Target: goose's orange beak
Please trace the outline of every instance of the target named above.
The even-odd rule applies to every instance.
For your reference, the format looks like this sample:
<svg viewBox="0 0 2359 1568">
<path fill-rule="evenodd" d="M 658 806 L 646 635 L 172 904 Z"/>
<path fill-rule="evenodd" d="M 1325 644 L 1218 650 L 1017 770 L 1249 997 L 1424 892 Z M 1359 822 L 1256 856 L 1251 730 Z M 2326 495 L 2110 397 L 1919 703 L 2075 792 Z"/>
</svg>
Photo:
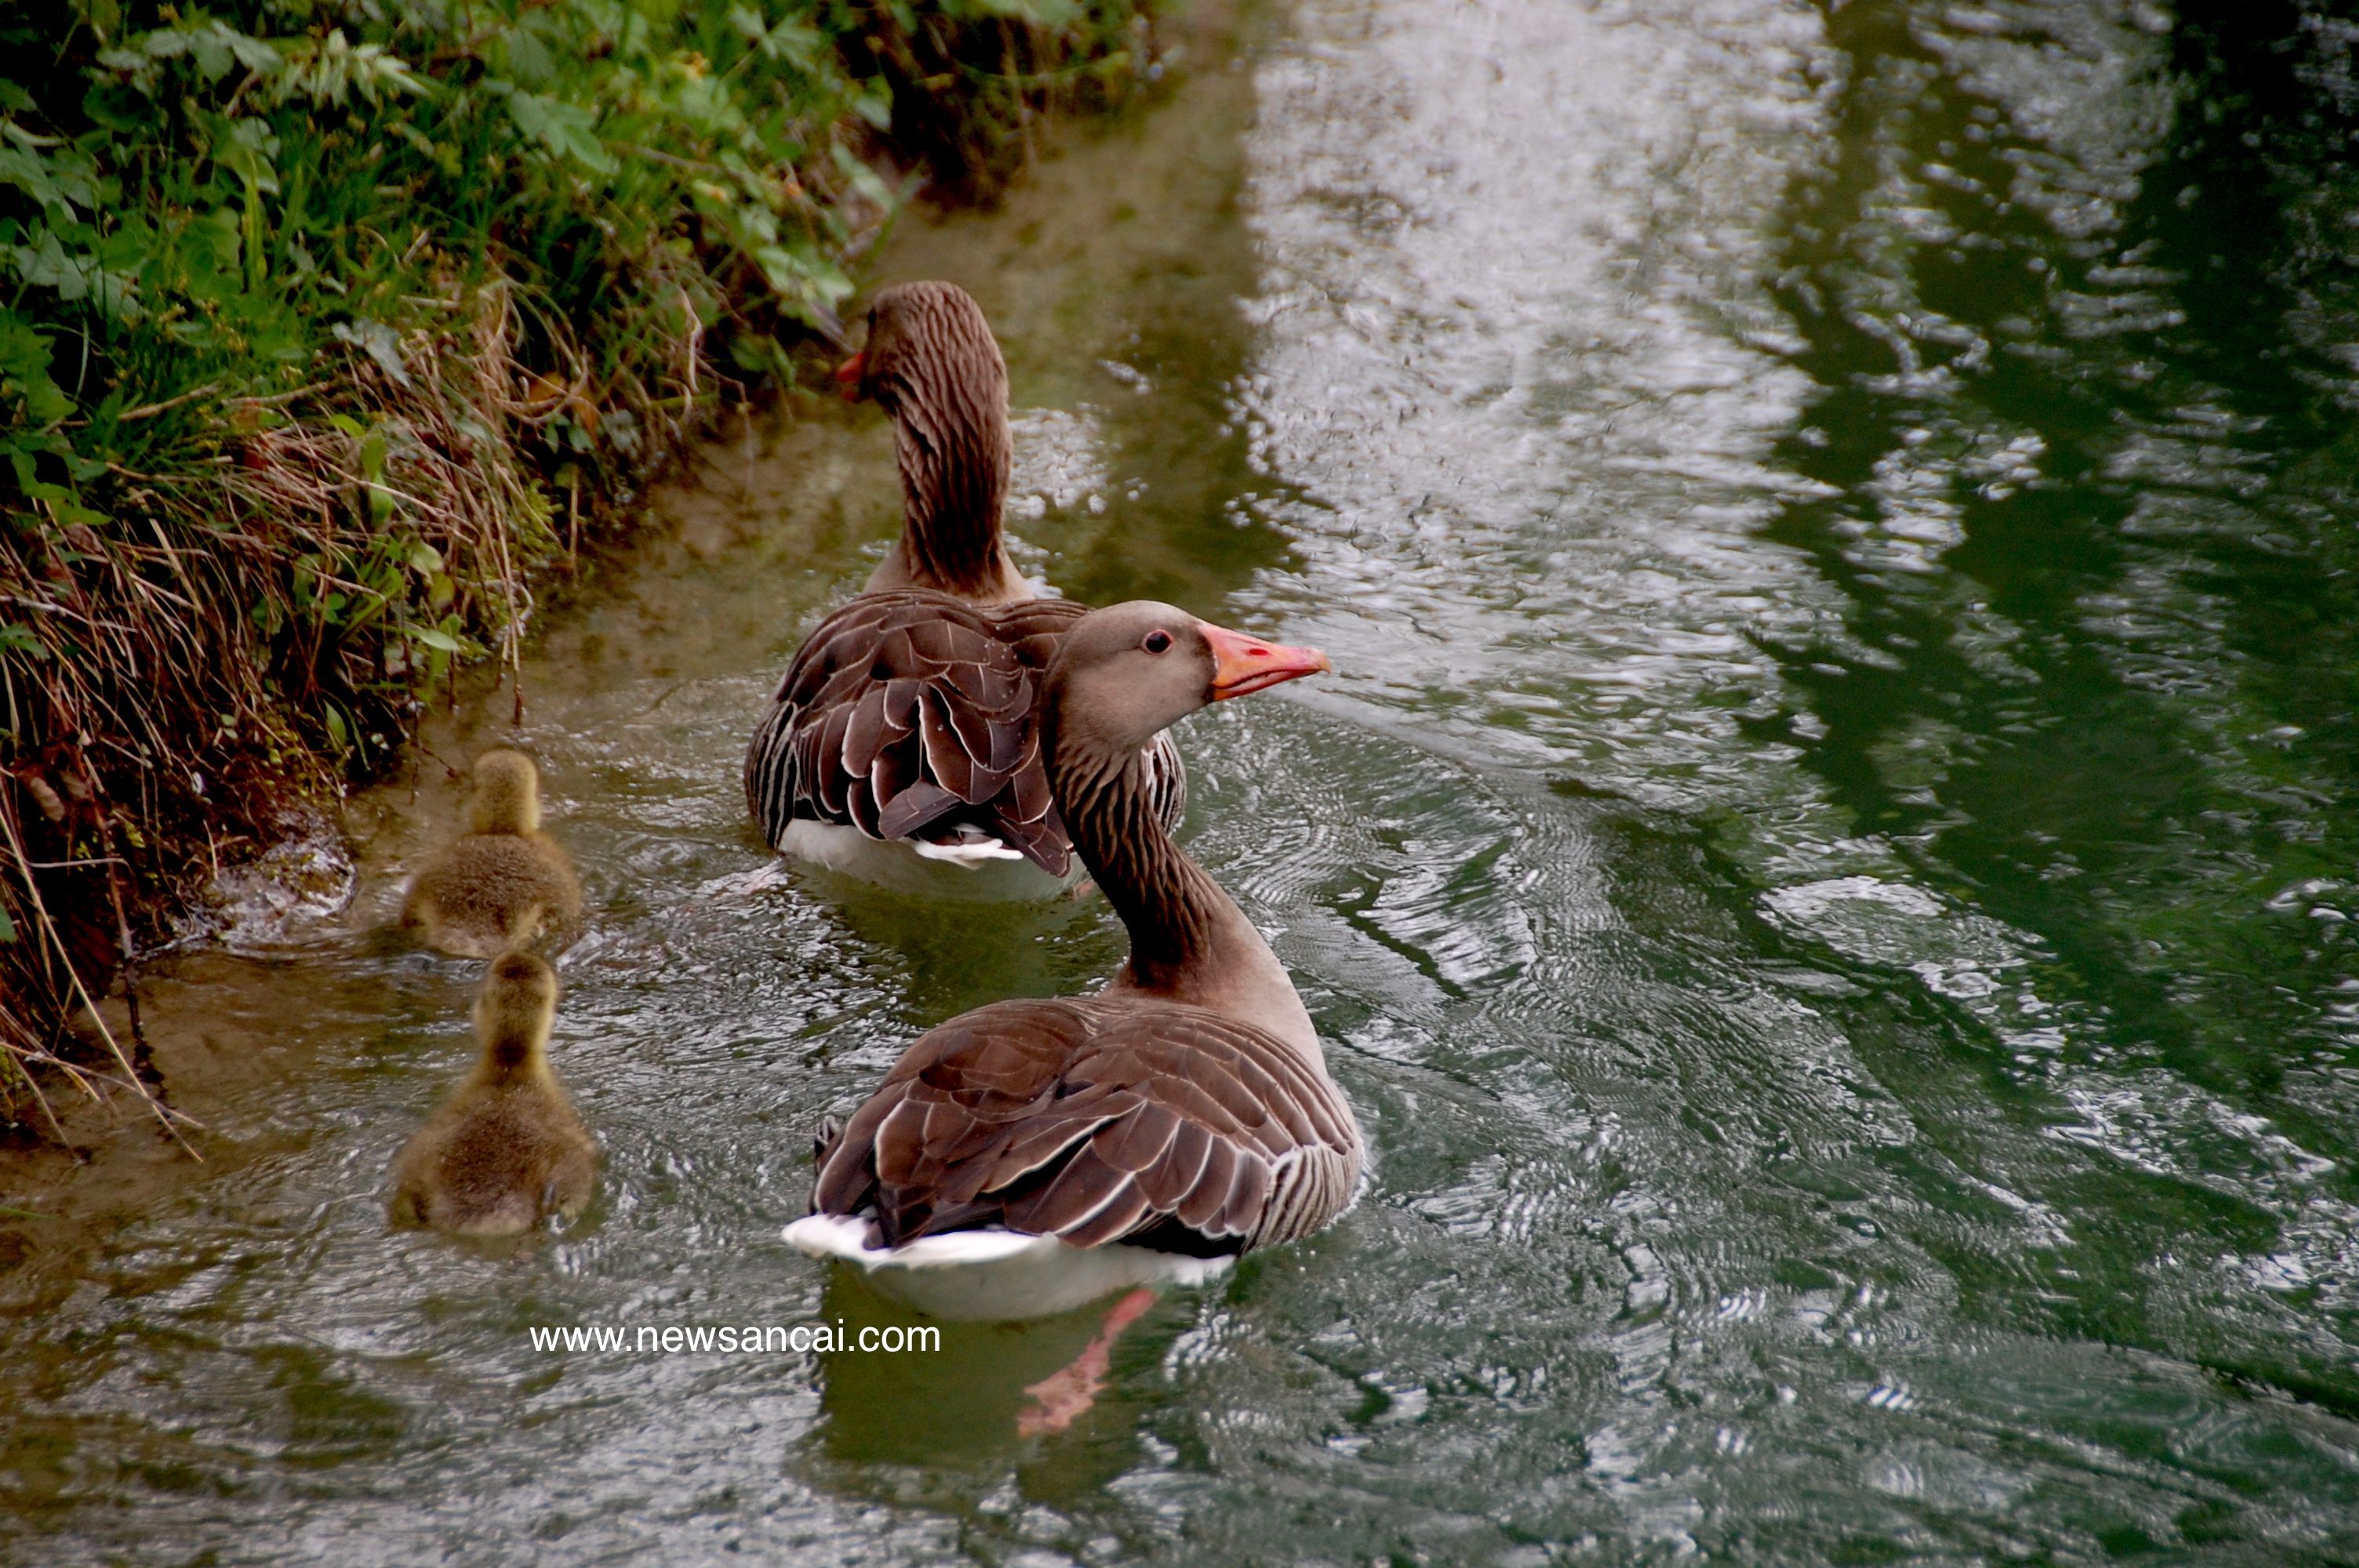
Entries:
<svg viewBox="0 0 2359 1568">
<path fill-rule="evenodd" d="M 1249 694 L 1296 678 L 1332 669 L 1327 655 L 1316 648 L 1284 645 L 1201 622 L 1199 630 L 1214 655 L 1215 666 L 1210 690 L 1215 701 Z"/>
<path fill-rule="evenodd" d="M 859 401 L 861 383 L 864 369 L 864 350 L 849 357 L 834 371 L 834 377 L 841 384 L 845 399 L 853 401 Z"/>
</svg>

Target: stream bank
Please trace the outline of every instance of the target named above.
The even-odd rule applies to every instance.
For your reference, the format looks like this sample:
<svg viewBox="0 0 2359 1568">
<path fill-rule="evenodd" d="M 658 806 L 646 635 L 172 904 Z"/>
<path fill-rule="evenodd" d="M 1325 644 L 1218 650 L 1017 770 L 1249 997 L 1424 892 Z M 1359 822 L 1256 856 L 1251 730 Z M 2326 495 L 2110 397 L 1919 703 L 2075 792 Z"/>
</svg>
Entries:
<svg viewBox="0 0 2359 1568">
<path fill-rule="evenodd" d="M 429 971 L 461 1031 L 478 966 L 412 953 L 392 928 L 410 871 L 451 832 L 464 804 L 463 769 L 479 750 L 520 741 L 557 766 L 538 739 L 607 724 L 611 689 L 669 691 L 678 670 L 731 671 L 747 727 L 808 626 L 853 590 L 900 523 L 890 425 L 843 403 L 828 382 L 823 392 L 787 386 L 764 408 L 741 407 L 647 494 L 631 528 L 593 535 L 575 568 L 546 585 L 537 635 L 521 645 L 517 672 L 495 665 L 456 675 L 451 701 L 425 715 L 391 777 L 348 795 L 332 816 L 310 808 L 287 813 L 279 843 L 248 874 L 222 877 L 183 939 L 136 971 L 153 1064 L 198 1159 L 124 1103 L 60 1100 L 64 1139 L 24 1136 L 0 1158 L 0 1306 L 34 1313 L 62 1308 L 116 1231 L 282 1149 L 251 1126 L 254 1103 L 313 1069 L 311 1053 L 288 1050 L 287 1028 L 319 1006 L 353 1020 L 384 1000 L 374 980 L 333 1000 L 310 994 L 318 960 L 353 957 Z M 1093 560 L 1115 598 L 1150 593 L 1215 610 L 1224 592 L 1282 548 L 1264 534 L 1237 566 L 1204 571 L 1200 548 L 1132 540 L 1140 559 L 1128 576 L 1104 575 L 1124 557 L 1107 464 L 1136 446 L 1154 481 L 1190 512 L 1234 483 L 1242 448 L 1211 401 L 1180 416 L 1180 449 L 1166 453 L 1157 432 L 1099 419 L 1089 395 L 1135 388 L 1105 367 L 1154 330 L 1193 340 L 1250 278 L 1251 256 L 1235 230 L 1234 138 L 1251 86 L 1236 62 L 1241 26 L 1228 8 L 1206 5 L 1166 24 L 1159 49 L 1172 84 L 1124 109 L 1033 131 L 1036 163 L 983 206 L 951 198 L 915 206 L 881 257 L 879 282 L 947 275 L 971 283 L 993 312 L 1026 408 L 1015 507 L 1025 570 L 1049 573 L 1078 595 Z M 742 735 L 724 740 L 678 783 L 725 785 L 716 827 L 754 854 L 735 870 L 749 875 L 769 861 L 735 792 Z M 1234 323 L 1208 340 L 1234 374 L 1245 342 Z M 549 773 L 553 821 L 573 812 L 565 773 Z M 100 1009 L 119 1039 L 133 1035 L 120 991 Z M 1054 557 L 1038 543 L 1051 516 L 1065 541 Z M 1207 470 L 1207 442 L 1227 445 L 1227 460 Z M 885 900 L 884 919 L 910 918 Z"/>
<path fill-rule="evenodd" d="M 197 14 L 108 1 L 0 20 L 16 79 L 0 78 L 0 264 L 16 286 L 0 317 L 0 1110 L 14 1126 L 63 1135 L 47 1097 L 104 1085 L 135 1099 L 153 1076 L 92 1008 L 123 963 L 205 915 L 209 886 L 272 854 L 349 784 L 378 777 L 471 660 L 517 667 L 537 599 L 592 543 L 629 529 L 643 484 L 724 413 L 815 373 L 853 265 L 919 185 L 983 196 L 1032 155 L 1046 113 L 1114 104 L 1159 71 L 1149 14 L 1136 5 L 811 8 L 786 0 L 638 8 L 601 0 L 300 7 L 245 0 Z"/>
</svg>

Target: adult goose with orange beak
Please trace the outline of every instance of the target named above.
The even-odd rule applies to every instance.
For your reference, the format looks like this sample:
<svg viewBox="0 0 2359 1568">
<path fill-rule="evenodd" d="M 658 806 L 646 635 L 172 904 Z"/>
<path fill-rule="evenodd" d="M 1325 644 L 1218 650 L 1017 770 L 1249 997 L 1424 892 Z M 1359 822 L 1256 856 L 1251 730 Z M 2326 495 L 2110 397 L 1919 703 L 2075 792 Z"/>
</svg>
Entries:
<svg viewBox="0 0 2359 1568">
<path fill-rule="evenodd" d="M 845 1124 L 821 1131 L 810 1216 L 786 1227 L 786 1238 L 810 1255 L 858 1264 L 880 1290 L 940 1317 L 998 1320 L 1061 1312 L 1123 1288 L 1204 1281 L 1248 1249 L 1303 1238 L 1330 1223 L 1353 1198 L 1364 1154 L 1357 1121 L 1327 1071 L 1317 1034 L 1287 971 L 1231 897 L 1174 843 L 1152 804 L 1141 747 L 1160 730 L 1201 708 L 1329 668 L 1325 655 L 1209 625 L 1169 605 L 1139 601 L 1094 611 L 1069 632 L 1046 677 L 1046 767 L 1077 852 L 1129 931 L 1130 957 L 1110 984 L 1092 997 L 1000 1001 L 962 1015 L 921 1035 Z"/>
<path fill-rule="evenodd" d="M 904 530 L 859 597 L 823 621 L 794 657 L 750 745 L 743 777 L 750 808 L 774 849 L 864 878 L 927 892 L 987 896 L 1047 896 L 1074 875 L 1070 841 L 1048 786 L 1038 743 L 1040 680 L 1061 639 L 1089 607 L 1037 596 L 1006 554 L 1003 521 L 1012 460 L 1006 364 L 978 305 L 956 286 L 928 281 L 884 289 L 870 306 L 866 345 L 837 372 L 848 396 L 874 399 L 892 416 L 905 504 Z M 1147 737 L 1149 795 L 1163 821 L 1175 827 L 1184 810 L 1184 770 L 1168 738 Z"/>
</svg>

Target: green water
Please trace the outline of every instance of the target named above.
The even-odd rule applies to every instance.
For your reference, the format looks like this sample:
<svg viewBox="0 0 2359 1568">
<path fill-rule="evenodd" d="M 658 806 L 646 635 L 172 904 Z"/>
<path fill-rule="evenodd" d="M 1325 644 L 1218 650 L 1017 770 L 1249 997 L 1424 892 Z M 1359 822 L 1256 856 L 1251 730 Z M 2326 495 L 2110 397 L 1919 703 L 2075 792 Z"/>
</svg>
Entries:
<svg viewBox="0 0 2359 1568">
<path fill-rule="evenodd" d="M 599 1204 L 563 1238 L 503 1252 L 386 1233 L 375 1197 L 390 1153 L 464 1059 L 472 971 L 377 934 L 452 794 L 432 763 L 353 805 L 362 877 L 350 909 L 150 966 L 150 1032 L 210 1132 L 193 1174 L 125 1132 L 88 1173 L 7 1201 L 82 1214 L 67 1241 L 12 1215 L 0 1336 L 0 1553 L 22 1562 L 1605 1563 L 2277 1563 L 2359 1562 L 2359 208 L 2352 23 L 2288 5 L 2199 25 L 2159 5 L 1302 0 L 1237 43 L 1186 33 L 1185 85 L 1052 159 L 1005 212 L 903 231 L 886 270 L 968 283 L 1001 329 L 1016 389 L 1023 559 L 1078 597 L 1155 594 L 1332 653 L 1336 675 L 1190 719 L 1191 848 L 1274 935 L 1374 1144 L 1368 1192 L 1333 1230 L 1162 1303 L 1118 1347 L 1105 1399 L 1069 1433 L 1018 1439 L 1022 1390 L 1077 1352 L 1092 1321 L 949 1328 L 929 1357 L 538 1352 L 530 1326 L 906 1322 L 777 1241 L 807 1192 L 809 1136 L 928 1024 L 989 997 L 1085 987 L 1119 960 L 1120 933 L 1095 902 L 989 915 L 766 877 L 734 783 L 745 734 L 801 631 L 856 583 L 896 521 L 887 434 L 875 412 L 818 407 L 718 442 L 648 541 L 552 611 L 527 670 L 527 723 L 594 914 L 564 963 L 558 1064 L 607 1149 Z M 505 692 L 429 737 L 451 757 L 506 734 Z"/>
</svg>

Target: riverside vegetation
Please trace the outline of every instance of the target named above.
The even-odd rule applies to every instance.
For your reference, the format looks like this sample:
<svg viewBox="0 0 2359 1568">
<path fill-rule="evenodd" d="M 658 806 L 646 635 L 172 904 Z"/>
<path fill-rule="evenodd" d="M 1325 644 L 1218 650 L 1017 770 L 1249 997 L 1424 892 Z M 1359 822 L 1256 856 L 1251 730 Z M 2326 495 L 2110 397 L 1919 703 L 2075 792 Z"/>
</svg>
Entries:
<svg viewBox="0 0 2359 1568">
<path fill-rule="evenodd" d="M 287 805 L 378 770 L 465 662 L 517 658 L 539 573 L 567 559 L 670 452 L 727 404 L 792 382 L 853 285 L 847 270 L 919 184 L 984 195 L 1027 155 L 1037 114 L 1111 102 L 1141 78 L 1153 49 L 1146 0 L 236 0 L 207 9 L 80 0 L 0 16 L 0 1099 L 12 1120 L 58 1130 L 43 1081 L 137 1091 L 167 1121 L 131 1027 L 110 1029 L 98 1005 L 118 967 L 226 861 L 268 842 Z"/>
</svg>

